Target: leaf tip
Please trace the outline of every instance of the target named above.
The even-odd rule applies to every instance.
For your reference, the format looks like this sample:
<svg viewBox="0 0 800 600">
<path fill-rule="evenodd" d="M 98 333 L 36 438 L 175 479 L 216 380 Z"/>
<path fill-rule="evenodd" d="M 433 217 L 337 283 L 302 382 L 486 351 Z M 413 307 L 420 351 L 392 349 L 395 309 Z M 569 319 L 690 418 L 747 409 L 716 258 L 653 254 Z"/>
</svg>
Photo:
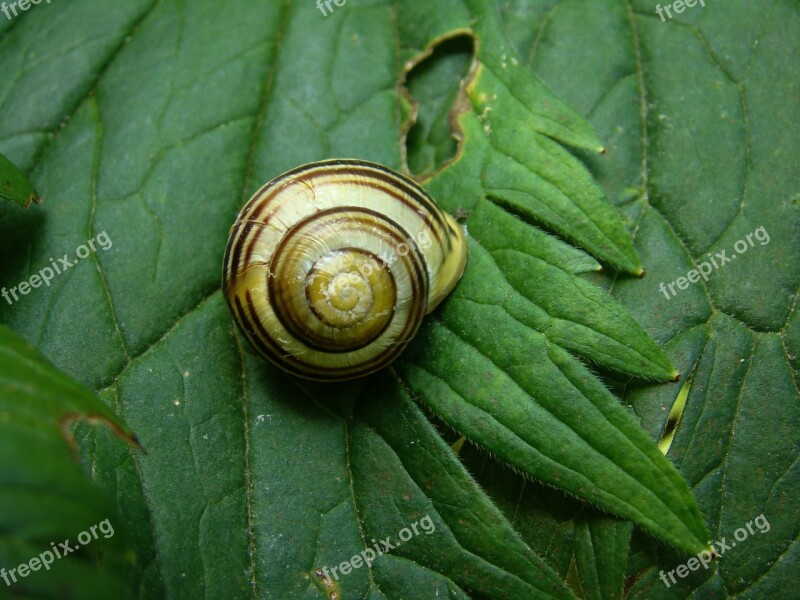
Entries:
<svg viewBox="0 0 800 600">
<path fill-rule="evenodd" d="M 670 377 L 671 381 L 675 382 L 680 381 L 681 377 L 681 373 L 679 372 L 680 371 L 674 370 Z"/>
<path fill-rule="evenodd" d="M 127 434 L 123 434 L 119 436 L 122 439 L 129 445 L 133 448 L 141 452 L 146 455 L 147 451 L 140 441 L 137 435 L 131 432 Z M 113 432 L 118 435 L 117 432 Z"/>
<path fill-rule="evenodd" d="M 34 192 L 34 193 L 30 194 L 27 199 L 23 202 L 22 206 L 26 209 L 32 204 L 41 204 L 43 199 L 38 194 Z"/>
<path fill-rule="evenodd" d="M 82 421 L 92 425 L 103 424 L 117 437 L 125 442 L 129 445 L 146 453 L 137 436 L 120 422 L 116 421 L 113 417 L 106 415 L 94 413 L 90 414 L 83 414 L 74 412 L 70 412 L 62 416 L 60 423 L 62 434 L 69 446 L 77 453 L 77 445 L 73 433 L 70 429 L 71 424 L 75 422 Z"/>
</svg>

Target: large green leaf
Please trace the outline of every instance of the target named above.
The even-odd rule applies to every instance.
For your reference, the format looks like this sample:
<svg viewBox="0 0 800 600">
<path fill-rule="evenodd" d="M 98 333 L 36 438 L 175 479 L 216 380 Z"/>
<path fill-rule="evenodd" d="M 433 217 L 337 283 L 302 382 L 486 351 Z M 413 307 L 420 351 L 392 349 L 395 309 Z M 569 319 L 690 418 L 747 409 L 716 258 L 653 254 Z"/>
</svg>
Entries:
<svg viewBox="0 0 800 600">
<path fill-rule="evenodd" d="M 112 503 L 85 476 L 76 460 L 77 445 L 72 435 L 72 425 L 81 420 L 107 425 L 135 446 L 135 439 L 119 418 L 87 389 L 68 378 L 46 361 L 24 340 L 4 326 L 0 326 L 0 569 L 0 597 L 61 598 L 84 600 L 107 598 L 109 594 L 124 598 L 133 597 L 123 578 L 107 567 L 123 562 L 125 531 L 119 531 L 120 520 Z M 98 570 L 92 559 L 104 550 L 106 569 Z"/>
<path fill-rule="evenodd" d="M 469 267 L 450 301 L 422 332 L 398 368 L 414 393 L 447 423 L 519 469 L 636 522 L 679 547 L 696 552 L 705 548 L 706 528 L 684 482 L 618 402 L 566 349 L 607 367 L 647 377 L 670 379 L 678 374 L 635 321 L 603 293 L 577 276 L 595 266 L 583 255 L 498 208 L 509 205 L 558 229 L 566 227 L 598 256 L 624 265 L 627 253 L 636 256 L 616 215 L 605 203 L 602 193 L 574 158 L 548 137 L 596 148 L 592 135 L 575 115 L 525 74 L 511 49 L 496 32 L 494 13 L 478 1 L 470 7 L 480 19 L 476 34 L 477 58 L 467 89 L 475 112 L 467 110 L 458 118 L 463 145 L 455 160 L 426 184 L 448 209 L 469 213 L 466 224 L 471 235 Z M 435 39 L 447 32 L 434 32 Z"/>
<path fill-rule="evenodd" d="M 626 563 L 636 597 L 784 593 L 792 589 L 797 537 L 797 377 L 800 328 L 796 314 L 797 264 L 789 260 L 798 243 L 795 84 L 790 73 L 799 10 L 787 0 L 757 10 L 742 2 L 693 8 L 662 24 L 649 4 L 624 0 L 502 1 L 502 28 L 490 2 L 449 0 L 432 3 L 349 0 L 325 16 L 311 3 L 120 0 L 112 7 L 93 0 L 38 5 L 0 30 L 0 150 L 32 176 L 48 203 L 24 213 L 8 205 L 0 222 L 4 282 L 9 288 L 104 232 L 113 245 L 95 250 L 51 282 L 1 309 L 0 316 L 61 368 L 102 395 L 137 433 L 148 453 L 131 453 L 103 432 L 87 430 L 81 441 L 88 470 L 117 500 L 136 551 L 125 573 L 139 598 L 340 597 L 619 597 Z M 409 158 L 441 205 L 465 218 L 470 237 L 469 265 L 461 284 L 390 373 L 340 387 L 300 385 L 253 357 L 237 335 L 219 292 L 219 271 L 228 228 L 242 202 L 265 180 L 301 163 L 329 156 L 356 156 L 404 168 L 404 133 L 414 110 L 396 84 L 445 38 L 455 38 L 445 74 L 468 78 L 464 95 L 444 83 L 411 85 L 430 124 L 409 137 Z M 481 491 L 423 418 L 410 397 L 514 468 L 630 520 L 681 549 L 698 552 L 709 537 L 728 536 L 763 511 L 773 528 L 728 553 L 713 567 L 666 589 L 657 576 L 687 559 L 636 532 L 630 562 L 626 554 L 629 525 L 509 472 L 502 486 L 480 477 L 492 499 Z M 667 301 L 657 287 L 684 274 L 708 252 L 725 249 L 763 224 L 773 240 Z M 429 514 L 437 529 L 336 580 L 324 572 Z M 674 377 L 673 363 L 688 377 L 689 395 L 669 453 L 700 500 L 699 511 L 685 482 L 655 447 L 680 385 L 647 383 Z M 448 108 L 456 99 L 460 153 L 448 164 Z M 578 110 L 573 111 L 530 74 L 532 70 Z M 634 418 L 605 385 L 621 393 Z"/>
<path fill-rule="evenodd" d="M 663 23 L 650 2 L 587 1 L 530 3 L 518 0 L 502 4 L 505 26 L 526 64 L 560 95 L 588 117 L 609 147 L 606 157 L 585 156 L 607 194 L 632 221 L 636 247 L 648 272 L 643 284 L 607 277 L 600 280 L 666 348 L 681 372 L 689 375 L 687 402 L 668 453 L 689 482 L 711 529 L 711 540 L 737 543 L 714 563 L 667 587 L 659 578 L 688 560 L 638 535 L 629 567 L 633 598 L 790 598 L 798 587 L 797 539 L 800 516 L 797 464 L 799 437 L 797 299 L 800 277 L 796 256 L 800 234 L 800 197 L 798 193 L 798 118 L 796 61 L 800 16 L 795 2 L 777 2 L 761 5 L 740 1 L 688 9 Z M 661 435 L 679 388 L 637 384 L 618 387 L 655 440 Z M 658 289 L 719 252 L 735 253 L 734 244 L 763 225 L 771 240 L 766 245 L 759 242 L 703 280 L 669 299 Z M 771 528 L 736 542 L 735 533 L 763 513 Z M 534 527 L 535 518 L 528 524 L 514 523 L 518 530 Z"/>
</svg>

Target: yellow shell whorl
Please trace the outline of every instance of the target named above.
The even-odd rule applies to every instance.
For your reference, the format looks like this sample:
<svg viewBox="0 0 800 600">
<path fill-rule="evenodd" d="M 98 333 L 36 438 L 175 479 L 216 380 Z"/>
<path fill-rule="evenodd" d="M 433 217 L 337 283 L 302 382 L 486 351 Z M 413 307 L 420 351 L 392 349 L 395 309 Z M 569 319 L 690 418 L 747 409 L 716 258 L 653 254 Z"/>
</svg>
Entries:
<svg viewBox="0 0 800 600">
<path fill-rule="evenodd" d="M 237 324 L 254 346 L 271 362 L 298 376 L 319 380 L 345 380 L 372 373 L 393 361 L 411 339 L 425 314 L 434 309 L 455 285 L 463 272 L 467 247 L 461 227 L 414 182 L 382 166 L 356 160 L 333 160 L 308 164 L 280 176 L 262 187 L 243 207 L 231 232 L 224 263 L 223 290 Z"/>
</svg>

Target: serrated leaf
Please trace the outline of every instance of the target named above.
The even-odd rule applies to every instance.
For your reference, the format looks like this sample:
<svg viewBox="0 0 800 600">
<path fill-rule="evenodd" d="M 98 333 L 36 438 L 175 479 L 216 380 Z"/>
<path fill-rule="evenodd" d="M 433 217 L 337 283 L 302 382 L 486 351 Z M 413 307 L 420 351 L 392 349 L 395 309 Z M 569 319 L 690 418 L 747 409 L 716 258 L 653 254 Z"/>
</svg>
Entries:
<svg viewBox="0 0 800 600">
<path fill-rule="evenodd" d="M 527 543 L 539 554 L 575 589 L 578 596 L 584 598 L 623 598 L 632 524 L 606 515 L 566 496 L 556 489 L 523 479 L 476 447 L 466 446 L 462 456 L 467 466 L 503 512 L 513 518 L 513 525 Z"/>
<path fill-rule="evenodd" d="M 363 418 L 364 425 L 356 424 L 351 434 L 354 488 L 366 539 L 380 538 L 396 529 L 400 530 L 415 517 L 433 513 L 436 530 L 430 533 L 433 543 L 404 546 L 399 554 L 446 574 L 463 588 L 482 596 L 569 598 L 575 597 L 543 561 L 533 553 L 474 482 L 448 446 L 441 440 L 420 411 L 397 385 L 378 386 L 374 389 L 380 399 L 366 398 L 359 404 L 357 414 Z"/>
<path fill-rule="evenodd" d="M 745 1 L 694 7 L 662 23 L 649 2 L 572 2 L 549 14 L 552 2 L 536 6 L 517 0 L 504 4 L 506 29 L 531 68 L 590 119 L 610 148 L 607 158 L 587 158 L 607 193 L 635 223 L 635 242 L 649 275 L 643 282 L 607 281 L 614 294 L 665 347 L 674 364 L 689 377 L 689 396 L 668 454 L 690 483 L 711 530 L 711 540 L 721 540 L 750 523 L 755 532 L 712 564 L 667 587 L 660 577 L 688 560 L 643 538 L 636 546 L 647 550 L 631 573 L 631 598 L 746 597 L 791 597 L 798 586 L 796 548 L 798 509 L 795 473 L 798 442 L 797 295 L 799 276 L 796 254 L 800 232 L 797 193 L 797 128 L 796 77 L 791 66 L 796 59 L 797 6 L 778 1 L 766 10 Z M 679 387 L 634 384 L 624 395 L 654 439 L 660 438 Z M 762 247 L 759 242 L 702 281 L 667 299 L 659 289 L 724 249 L 730 257 L 735 243 L 763 225 L 772 240 Z M 763 535 L 752 521 L 763 513 L 771 529 Z"/>
<path fill-rule="evenodd" d="M 577 231 L 589 214 L 609 216 L 591 225 L 635 252 L 611 206 L 603 203 L 602 194 L 576 164 L 574 159 L 545 136 L 534 141 L 553 161 L 542 160 L 525 140 L 537 135 L 536 128 L 556 137 L 562 131 L 535 120 L 524 121 L 532 130 L 523 138 L 516 127 L 514 107 L 496 112 L 474 100 L 485 96 L 487 102 L 501 93 L 494 87 L 483 93 L 479 65 L 468 90 L 475 108 L 482 110 L 483 125 L 472 111 L 460 116 L 463 144 L 459 156 L 426 184 L 454 213 L 456 207 L 471 213 L 466 225 L 472 234 L 468 270 L 437 322 L 428 325 L 398 368 L 416 395 L 448 424 L 521 470 L 631 520 L 687 551 L 697 552 L 704 549 L 708 533 L 686 485 L 606 388 L 592 384 L 590 374 L 560 348 L 568 349 L 606 366 L 647 377 L 675 380 L 677 374 L 664 354 L 626 313 L 604 294 L 565 270 L 556 241 L 542 234 L 525 244 L 522 224 L 487 202 L 493 200 L 520 208 L 528 198 L 547 199 L 546 180 L 515 177 L 513 153 L 530 155 L 529 169 L 544 168 L 549 174 L 547 185 L 564 197 L 536 215 L 558 230 Z M 519 61 L 506 45 L 483 43 L 478 28 L 478 65 L 485 61 L 499 69 L 521 77 Z M 565 122 L 580 128 L 565 116 L 570 112 L 547 95 L 539 98 L 551 123 Z M 570 188 L 571 182 L 585 178 L 588 188 Z M 482 23 L 491 22 L 493 14 L 481 8 Z M 596 211 L 580 204 L 591 198 Z M 451 364 L 453 355 L 460 357 L 456 365 Z"/>
<path fill-rule="evenodd" d="M 584 598 L 591 600 L 621 600 L 624 596 L 625 575 L 632 524 L 613 519 L 590 516 L 580 519 L 577 525 L 575 549 L 576 569 L 580 580 Z"/>
<path fill-rule="evenodd" d="M 476 258 L 492 276 L 474 271 L 428 327 L 408 365 L 466 370 L 478 346 L 511 372 L 492 371 L 507 382 L 539 363 L 562 387 L 524 377 L 531 390 L 569 410 L 575 389 L 587 389 L 614 416 L 624 409 L 574 356 L 604 369 L 657 379 L 672 375 L 670 360 L 686 375 L 724 374 L 693 390 L 670 453 L 693 483 L 718 458 L 728 472 L 721 486 L 715 472 L 693 487 L 714 527 L 736 527 L 755 517 L 743 500 L 762 473 L 776 492 L 763 505 L 781 516 L 753 554 L 734 554 L 703 582 L 665 590 L 657 571 L 686 559 L 656 556 L 637 586 L 672 595 L 696 591 L 779 594 L 792 586 L 795 506 L 791 503 L 798 341 L 796 247 L 794 137 L 790 39 L 797 13 L 786 1 L 765 8 L 687 9 L 674 23 L 661 23 L 647 3 L 618 1 L 502 2 L 506 30 L 525 58 L 513 65 L 513 51 L 490 52 L 506 43 L 488 2 L 347 2 L 324 17 L 313 4 L 124 1 L 109 7 L 92 0 L 35 6 L 0 35 L 1 72 L 15 74 L 0 81 L 0 148 L 34 178 L 49 200 L 43 220 L 12 214 L 0 226 L 4 284 L 13 285 L 105 229 L 115 243 L 24 300 L 2 309 L 0 316 L 74 377 L 107 395 L 154 450 L 132 458 L 95 433 L 85 441 L 86 461 L 129 513 L 141 563 L 129 577 L 140 598 L 322 596 L 332 591 L 313 577 L 318 556 L 341 558 L 341 549 L 363 550 L 361 511 L 374 507 L 375 486 L 354 499 L 347 452 L 348 428 L 391 455 L 357 410 L 348 417 L 366 382 L 307 395 L 239 348 L 218 291 L 219 265 L 228 227 L 242 201 L 265 180 L 302 162 L 334 155 L 362 157 L 403 168 L 402 136 L 409 107 L 395 87 L 405 72 L 445 37 L 476 35 L 479 60 L 490 66 L 473 71 L 461 128 L 466 150 L 441 176 L 454 175 L 435 197 L 450 210 L 466 209 Z M 748 250 L 748 268 L 729 264 L 709 283 L 666 301 L 656 287 L 683 274 L 709 251 L 719 251 L 757 227 L 766 209 L 772 243 Z M 368 596 L 409 597 L 422 587 L 465 597 L 451 576 L 404 557 L 389 556 L 373 571 L 381 590 L 344 582 Z M 615 382 L 655 440 L 679 386 Z M 643 280 L 592 275 L 597 261 L 635 274 L 641 266 L 624 228 L 632 231 L 649 276 Z M 768 453 L 759 454 L 754 423 L 777 434 Z M 528 74 L 528 64 L 579 112 L 572 111 Z M 506 328 L 490 332 L 485 313 L 506 311 Z M 597 158 L 598 139 L 579 114 L 589 114 L 609 152 Z M 471 308 L 468 302 L 497 289 L 509 295 Z M 615 215 L 588 173 L 598 177 L 605 195 L 624 209 Z M 586 280 L 602 281 L 620 303 L 601 294 Z M 495 210 L 502 238 L 481 217 Z M 755 359 L 749 380 L 732 366 Z M 765 411 L 757 412 L 761 385 L 771 393 Z M 519 148 L 514 140 L 528 126 L 536 133 Z M 720 359 L 704 371 L 698 361 L 719 351 Z M 423 346 L 436 333 L 453 345 Z M 667 344 L 669 361 L 644 332 Z M 454 543 L 438 561 L 463 555 Z M 379 518 L 368 522 L 376 530 L 397 523 Z M 406 485 L 408 472 L 392 471 L 393 481 Z M 502 124 L 502 115 L 514 114 L 516 131 Z M 530 404 L 530 392 L 516 386 L 515 396 Z M 744 328 L 740 342 L 727 319 Z M 631 461 L 649 456 L 635 445 Z M 510 569 L 491 570 L 500 582 Z M 692 423 L 701 437 L 690 445 Z M 550 234 L 585 248 L 582 253 Z"/>
</svg>

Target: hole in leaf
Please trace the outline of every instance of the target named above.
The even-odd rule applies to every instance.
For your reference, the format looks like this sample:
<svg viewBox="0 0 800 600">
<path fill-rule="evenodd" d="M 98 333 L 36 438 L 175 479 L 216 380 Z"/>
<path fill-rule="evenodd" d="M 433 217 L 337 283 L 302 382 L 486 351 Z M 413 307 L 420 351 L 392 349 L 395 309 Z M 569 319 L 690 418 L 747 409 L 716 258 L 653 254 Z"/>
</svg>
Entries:
<svg viewBox="0 0 800 600">
<path fill-rule="evenodd" d="M 418 103 L 417 119 L 406 135 L 407 160 L 410 171 L 418 176 L 433 173 L 456 155 L 458 144 L 450 127 L 450 114 L 464 78 L 468 74 L 474 51 L 472 39 L 468 36 L 462 35 L 445 40 L 436 46 L 431 55 L 414 67 L 407 75 L 406 86 L 410 94 Z"/>
</svg>

